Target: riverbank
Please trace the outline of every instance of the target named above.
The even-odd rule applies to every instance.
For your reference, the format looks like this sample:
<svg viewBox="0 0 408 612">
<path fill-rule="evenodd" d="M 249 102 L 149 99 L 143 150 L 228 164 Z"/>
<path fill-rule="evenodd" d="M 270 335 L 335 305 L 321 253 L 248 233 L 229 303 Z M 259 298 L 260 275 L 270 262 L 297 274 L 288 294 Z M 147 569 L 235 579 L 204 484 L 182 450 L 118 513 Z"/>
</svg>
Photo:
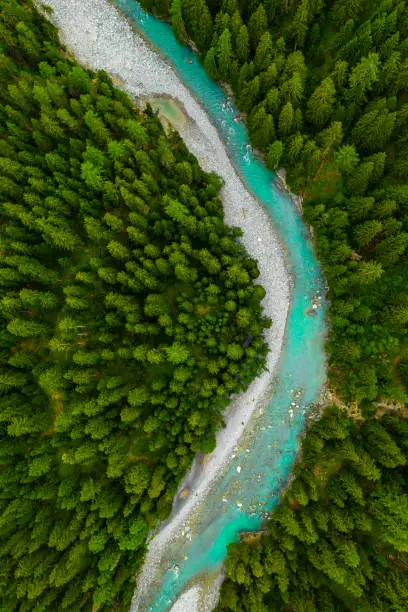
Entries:
<svg viewBox="0 0 408 612">
<path fill-rule="evenodd" d="M 187 478 L 189 493 L 176 512 L 150 543 L 145 566 L 138 580 L 139 593 L 148 588 L 154 573 L 159 566 L 168 542 L 181 534 L 186 524 L 209 491 L 214 481 L 228 466 L 233 452 L 255 410 L 265 404 L 271 392 L 271 385 L 282 347 L 290 298 L 290 279 L 280 241 L 264 208 L 248 192 L 235 171 L 217 132 L 204 111 L 170 66 L 137 35 L 123 16 L 106 0 L 47 0 L 54 11 L 53 20 L 60 29 L 63 41 L 81 62 L 95 69 L 103 69 L 117 78 L 116 82 L 135 98 L 168 97 L 178 101 L 187 114 L 187 120 L 179 129 L 181 135 L 204 169 L 221 175 L 225 182 L 222 193 L 226 223 L 241 227 L 244 232 L 242 241 L 251 256 L 257 259 L 260 272 L 259 281 L 267 291 L 263 304 L 266 315 L 273 319 L 273 326 L 264 336 L 270 347 L 267 363 L 268 370 L 254 381 L 247 391 L 234 399 L 225 414 L 226 428 L 218 433 L 216 450 L 198 467 L 196 462 Z M 138 609 L 137 596 L 132 609 Z"/>
</svg>

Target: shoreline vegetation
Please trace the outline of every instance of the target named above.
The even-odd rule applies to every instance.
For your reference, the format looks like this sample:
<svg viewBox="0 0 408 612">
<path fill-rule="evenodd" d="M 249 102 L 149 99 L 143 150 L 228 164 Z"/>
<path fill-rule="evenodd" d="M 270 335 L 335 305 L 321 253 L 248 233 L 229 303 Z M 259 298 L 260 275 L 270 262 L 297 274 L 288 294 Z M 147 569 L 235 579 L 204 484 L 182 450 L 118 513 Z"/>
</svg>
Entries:
<svg viewBox="0 0 408 612">
<path fill-rule="evenodd" d="M 406 125 L 406 84 L 405 3 L 385 3 L 363 10 L 366 2 L 358 0 L 350 17 L 345 8 L 347 0 L 339 0 L 325 9 L 316 2 L 286 9 L 274 0 L 262 2 L 199 0 L 194 4 L 189 0 L 174 0 L 169 13 L 167 1 L 142 0 L 142 6 L 171 23 L 177 38 L 187 45 L 191 39 L 209 75 L 221 83 L 226 81 L 246 122 L 254 147 L 264 153 L 267 165 L 276 171 L 283 161 L 289 187 L 302 196 L 305 220 L 315 228 L 318 251 L 330 284 L 331 278 L 337 280 L 330 292 L 332 332 L 328 346 L 331 357 L 331 382 L 346 400 L 356 400 L 369 412 L 376 397 L 407 400 L 391 362 L 401 354 L 404 362 L 405 295 L 392 286 L 392 277 L 400 275 L 408 243 L 403 220 L 403 211 L 406 204 L 404 148 Z M 382 323 L 388 346 L 378 338 L 371 344 L 360 327 L 369 329 L 376 319 Z M 377 313 L 382 297 L 380 287 L 385 285 L 391 296 L 389 323 Z M 354 366 L 353 355 L 367 356 L 363 378 Z M 321 30 L 322 24 L 329 30 L 341 28 L 333 41 L 327 40 Z M 386 27 L 393 33 L 393 47 L 389 50 L 384 41 Z M 343 304 L 346 289 L 354 295 L 351 304 Z M 366 36 L 364 48 L 359 48 L 358 35 Z M 378 361 L 384 371 L 375 374 Z M 353 340 L 343 339 L 348 329 Z M 383 111 L 383 125 L 378 121 Z M 296 19 L 305 20 L 301 27 Z"/>
<path fill-rule="evenodd" d="M 270 169 L 286 168 L 288 187 L 300 193 L 305 221 L 311 224 L 318 255 L 329 283 L 331 333 L 328 344 L 331 395 L 338 406 L 328 406 L 320 422 L 309 425 L 303 444 L 302 461 L 295 467 L 295 477 L 266 526 L 267 532 L 259 541 L 231 546 L 226 562 L 227 574 L 217 611 L 273 611 L 407 609 L 407 552 L 408 515 L 406 490 L 407 436 L 406 408 L 408 381 L 408 349 L 406 338 L 408 319 L 407 232 L 408 180 L 407 150 L 408 126 L 408 5 L 404 2 L 389 0 L 375 4 L 364 0 L 335 0 L 324 3 L 311 0 L 293 2 L 233 0 L 142 0 L 142 6 L 169 21 L 179 41 L 187 45 L 191 39 L 208 74 L 219 82 L 227 81 L 245 118 L 254 147 L 260 148 Z"/>
<path fill-rule="evenodd" d="M 216 176 L 203 171 L 175 132 L 167 136 L 152 111 L 138 112 L 127 95 L 115 87 L 105 71 L 84 69 L 59 45 L 57 30 L 27 2 L 8 2 L 2 14 L 2 39 L 8 54 L 3 56 L 1 110 L 8 119 L 2 140 L 2 189 L 10 201 L 3 208 L 2 281 L 5 288 L 1 312 L 4 327 L 1 414 L 5 449 L 1 497 L 2 523 L 2 598 L 11 612 L 23 601 L 36 602 L 45 610 L 69 606 L 78 610 L 96 606 L 102 611 L 113 605 L 124 610 L 133 590 L 132 573 L 142 560 L 146 532 L 169 513 L 178 482 L 198 449 L 210 454 L 216 444 L 214 434 L 229 396 L 248 389 L 228 406 L 232 416 L 219 434 L 226 449 L 233 446 L 266 388 L 279 357 L 289 300 L 289 281 L 279 242 L 265 212 L 243 189 L 210 123 L 212 150 L 226 175 L 224 187 Z M 226 222 L 234 218 L 243 197 L 248 214 L 241 224 L 250 226 L 239 243 L 242 231 L 226 226 L 219 191 L 223 189 Z M 58 13 L 74 25 L 85 3 L 71 3 Z M 251 246 L 260 260 L 261 281 L 276 292 L 267 294 L 252 281 L 260 275 L 255 262 L 243 247 Z M 207 477 L 224 461 L 214 452 L 206 465 Z M 191 387 L 206 416 L 198 414 L 189 401 Z M 189 97 L 182 100 L 190 117 L 197 111 Z M 274 326 L 262 313 L 261 300 L 266 314 L 274 313 Z M 248 386 L 267 364 L 270 370 Z M 216 396 L 210 383 L 219 374 Z M 159 430 L 171 427 L 171 441 Z M 242 348 L 249 329 L 252 341 Z M 78 36 L 94 36 L 77 28 Z M 264 263 L 276 262 L 273 272 Z M 263 332 L 271 349 L 268 355 Z"/>
<path fill-rule="evenodd" d="M 269 397 L 269 387 L 278 363 L 285 331 L 287 310 L 289 305 L 290 281 L 280 244 L 280 239 L 275 232 L 268 215 L 254 198 L 250 196 L 236 174 L 216 131 L 195 99 L 178 80 L 172 70 L 169 79 L 168 64 L 141 39 L 137 37 L 137 31 L 120 12 L 117 7 L 108 6 L 105 0 L 92 1 L 92 10 L 82 2 L 66 4 L 55 0 L 48 0 L 54 11 L 53 17 L 63 35 L 64 42 L 83 63 L 90 66 L 96 61 L 114 75 L 119 86 L 127 89 L 134 97 L 158 96 L 165 95 L 179 100 L 189 120 L 181 131 L 182 138 L 206 170 L 216 170 L 226 181 L 222 191 L 226 220 L 235 225 L 240 225 L 244 232 L 242 241 L 257 260 L 261 272 L 260 281 L 268 290 L 263 302 L 264 312 L 274 320 L 271 330 L 266 330 L 266 340 L 271 349 L 267 358 L 267 371 L 256 379 L 248 391 L 232 401 L 224 414 L 225 427 L 218 432 L 216 448 L 209 457 L 197 481 L 190 484 L 191 492 L 171 524 L 166 523 L 149 545 L 145 564 L 138 578 L 139 591 L 135 595 L 136 599 L 144 593 L 144 585 L 149 586 L 166 548 L 167 541 L 179 537 L 190 516 L 194 513 L 212 484 L 226 468 L 235 447 L 256 408 L 265 403 L 265 397 Z M 121 52 L 110 53 L 108 32 L 115 31 L 114 46 Z M 110 24 L 105 36 L 100 31 L 103 23 Z M 242 218 L 242 207 L 247 211 L 245 219 Z M 146 71 L 142 84 L 141 69 Z M 84 30 L 90 32 L 87 39 L 83 34 Z M 81 29 L 75 25 L 80 19 Z M 137 601 L 131 609 L 137 609 Z M 133 50 L 131 41 L 137 46 Z M 269 264 L 274 261 L 273 270 Z M 90 36 L 93 43 L 88 42 Z"/>
<path fill-rule="evenodd" d="M 274 182 L 280 191 L 288 195 L 296 209 L 302 215 L 303 213 L 302 196 L 292 191 L 286 181 L 286 172 L 285 168 L 278 168 L 275 172 L 275 178 Z M 146 44 L 152 51 L 160 56 L 164 62 L 172 68 L 167 59 L 160 51 L 153 46 L 151 42 L 137 26 L 123 13 L 114 0 L 109 0 L 110 4 L 123 15 L 129 25 L 136 35 L 141 37 Z M 234 92 L 229 83 L 221 80 L 218 84 L 225 94 L 227 99 L 236 102 Z M 183 42 L 191 51 L 199 56 L 199 50 L 191 38 Z M 243 122 L 246 126 L 247 120 L 247 114 L 238 109 L 238 114 L 236 120 Z M 162 16 L 162 15 L 155 13 L 156 18 L 171 27 L 171 19 Z M 259 149 L 253 152 L 265 162 L 265 154 Z M 162 96 L 163 99 L 168 99 L 173 100 L 177 105 L 178 97 L 168 96 Z M 118 86 L 123 87 L 123 81 L 118 78 Z M 201 103 L 191 94 L 199 105 Z M 181 126 L 174 125 L 180 131 Z M 313 226 L 309 226 L 311 233 Z M 184 108 L 182 112 L 186 115 Z M 281 248 L 285 249 L 283 243 Z M 159 94 L 158 99 L 162 97 Z"/>
<path fill-rule="evenodd" d="M 385 415 L 379 418 L 356 421 L 334 406 L 329 406 L 321 419 L 309 425 L 302 446 L 302 461 L 296 464 L 292 481 L 281 501 L 265 525 L 265 531 L 259 539 L 249 541 L 244 539 L 230 546 L 226 564 L 226 578 L 222 586 L 217 611 L 264 610 L 280 612 L 289 606 L 295 610 L 329 610 L 345 612 L 353 609 L 357 600 L 362 611 L 378 609 L 406 609 L 408 602 L 406 561 L 408 524 L 406 486 L 407 445 L 408 423 L 398 415 Z"/>
</svg>

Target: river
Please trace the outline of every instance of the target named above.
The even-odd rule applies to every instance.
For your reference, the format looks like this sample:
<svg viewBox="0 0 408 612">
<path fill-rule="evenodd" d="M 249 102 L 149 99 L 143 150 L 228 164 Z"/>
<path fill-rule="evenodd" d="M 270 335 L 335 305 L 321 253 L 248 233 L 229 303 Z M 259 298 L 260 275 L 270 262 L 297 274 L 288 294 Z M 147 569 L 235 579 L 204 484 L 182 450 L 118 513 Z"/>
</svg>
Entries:
<svg viewBox="0 0 408 612">
<path fill-rule="evenodd" d="M 316 260 L 310 237 L 290 198 L 272 183 L 273 175 L 252 156 L 246 131 L 242 123 L 234 121 L 237 113 L 220 88 L 209 79 L 194 54 L 177 43 L 169 26 L 145 14 L 134 0 L 115 0 L 121 9 L 137 24 L 147 38 L 172 64 L 183 81 L 206 110 L 209 117 L 220 133 L 235 167 L 251 192 L 264 204 L 285 245 L 293 280 L 292 300 L 287 324 L 285 342 L 272 398 L 261 414 L 254 416 L 248 426 L 238 451 L 228 470 L 213 486 L 199 510 L 191 541 L 187 539 L 182 551 L 178 539 L 166 556 L 169 561 L 173 556 L 173 567 L 164 572 L 162 582 L 150 605 L 150 609 L 159 612 L 166 610 L 183 588 L 204 573 L 212 573 L 219 567 L 225 557 L 227 544 L 237 540 L 240 531 L 256 531 L 261 527 L 264 513 L 271 510 L 278 501 L 277 493 L 290 473 L 298 446 L 298 437 L 304 424 L 307 409 L 318 397 L 325 379 L 324 335 L 324 289 L 319 266 Z M 305 314 L 310 310 L 312 298 L 321 296 L 320 305 L 312 314 Z M 140 601 L 139 610 L 144 608 Z M 146 597 L 144 605 L 149 605 Z"/>
<path fill-rule="evenodd" d="M 247 393 L 234 400 L 235 411 L 228 423 L 227 431 L 219 432 L 217 449 L 204 466 L 196 465 L 191 478 L 191 491 L 184 506 L 178 498 L 177 511 L 168 525 L 150 542 L 145 567 L 140 577 L 131 610 L 163 612 L 169 609 L 187 587 L 201 585 L 193 591 L 195 597 L 177 608 L 190 611 L 212 609 L 214 592 L 210 585 L 217 579 L 229 543 L 238 540 L 240 531 L 258 531 L 266 515 L 277 504 L 279 491 L 289 477 L 310 406 L 318 399 L 325 382 L 325 291 L 320 269 L 315 257 L 311 237 L 290 197 L 278 189 L 273 174 L 254 158 L 244 125 L 237 119 L 238 113 L 221 89 L 209 79 L 194 54 L 177 43 L 169 26 L 144 13 L 135 0 L 116 0 L 116 4 L 138 28 L 135 34 L 105 0 L 47 0 L 55 11 L 55 19 L 67 44 L 82 62 L 109 71 L 131 94 L 141 97 L 164 94 L 178 99 L 191 121 L 182 136 L 205 168 L 218 169 L 227 181 L 223 193 L 227 222 L 243 227 L 245 234 L 243 241 L 251 254 L 259 259 L 261 272 L 260 281 L 266 288 L 265 311 L 273 316 L 274 324 L 267 339 L 271 349 L 268 361 L 269 372 L 252 385 Z M 144 47 L 138 35 L 138 30 L 165 60 Z M 216 459 L 222 453 L 228 459 L 219 471 Z M 292 279 L 290 308 L 286 319 L 289 295 L 288 268 Z M 273 393 L 265 394 L 273 372 L 274 376 Z M 239 444 L 231 434 L 239 432 Z M 211 482 L 207 476 L 214 466 Z M 250 403 L 256 397 L 256 406 Z"/>
</svg>

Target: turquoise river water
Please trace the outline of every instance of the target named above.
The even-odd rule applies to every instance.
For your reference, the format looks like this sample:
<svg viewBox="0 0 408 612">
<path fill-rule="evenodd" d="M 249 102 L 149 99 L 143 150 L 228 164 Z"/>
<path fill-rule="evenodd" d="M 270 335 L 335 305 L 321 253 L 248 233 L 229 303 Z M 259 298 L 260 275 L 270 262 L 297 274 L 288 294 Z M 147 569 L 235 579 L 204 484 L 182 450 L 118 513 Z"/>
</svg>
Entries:
<svg viewBox="0 0 408 612">
<path fill-rule="evenodd" d="M 271 511 L 278 501 L 278 492 L 290 474 L 299 445 L 299 435 L 303 429 L 308 409 L 318 398 L 325 381 L 325 361 L 324 348 L 325 322 L 324 283 L 314 252 L 311 238 L 289 196 L 281 192 L 274 182 L 274 175 L 253 157 L 246 130 L 243 124 L 233 120 L 237 113 L 219 86 L 209 79 L 194 53 L 178 44 L 170 27 L 144 12 L 135 0 L 115 0 L 118 6 L 174 68 L 181 79 L 204 108 L 217 129 L 242 180 L 268 211 L 284 245 L 293 282 L 292 297 L 283 349 L 274 386 L 273 396 L 268 405 L 249 423 L 246 438 L 233 459 L 227 472 L 217 480 L 200 508 L 197 531 L 193 530 L 191 540 L 169 552 L 167 558 L 172 560 L 172 567 L 165 568 L 145 609 L 160 612 L 168 610 L 187 585 L 192 584 L 203 575 L 216 572 L 224 560 L 228 544 L 238 540 L 240 532 L 260 530 L 265 512 Z M 317 295 L 321 296 L 320 307 L 310 314 L 312 299 Z"/>
</svg>

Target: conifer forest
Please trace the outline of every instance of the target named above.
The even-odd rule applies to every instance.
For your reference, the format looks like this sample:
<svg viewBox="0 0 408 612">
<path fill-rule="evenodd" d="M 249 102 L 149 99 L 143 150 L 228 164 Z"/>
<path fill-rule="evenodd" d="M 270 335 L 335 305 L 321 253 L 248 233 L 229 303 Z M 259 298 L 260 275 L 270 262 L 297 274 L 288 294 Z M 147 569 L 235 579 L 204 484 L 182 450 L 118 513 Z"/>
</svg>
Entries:
<svg viewBox="0 0 408 612">
<path fill-rule="evenodd" d="M 113 601 L 127 608 L 149 528 L 168 515 L 177 486 L 197 451 L 210 452 L 229 396 L 245 387 L 263 366 L 262 328 L 271 323 L 263 318 L 260 303 L 265 290 L 255 284 L 257 267 L 237 241 L 237 231 L 224 225 L 219 178 L 205 174 L 175 132 L 167 137 L 158 119 L 149 111 L 138 113 L 129 97 L 114 87 L 106 73 L 91 74 L 65 55 L 53 26 L 38 14 L 31 3 L 5 2 L 1 14 L 1 256 L 1 372 L 0 597 L 2 610 L 110 610 Z M 250 346 L 241 348 L 247 333 L 253 336 Z"/>
<path fill-rule="evenodd" d="M 408 6 L 405 1 L 323 0 L 174 0 L 169 7 L 167 2 L 142 0 L 148 9 L 170 18 L 176 36 L 183 41 L 193 40 L 210 77 L 231 85 L 238 107 L 245 116 L 253 146 L 263 154 L 268 168 L 285 167 L 290 188 L 303 196 L 304 219 L 313 226 L 317 251 L 329 285 L 329 339 L 327 343 L 330 385 L 343 401 L 359 406 L 361 417 L 357 422 L 331 407 L 321 421 L 310 427 L 303 445 L 303 457 L 295 472 L 295 478 L 267 526 L 267 534 L 254 543 L 244 542 L 230 548 L 219 610 L 271 611 L 404 610 L 408 609 L 407 544 L 408 499 L 406 466 L 408 455 L 407 421 L 403 418 L 408 386 L 408 285 L 407 262 L 408 230 Z M 392 403 L 398 407 L 394 414 L 378 418 L 378 402 Z"/>
<path fill-rule="evenodd" d="M 50 11 L 31 0 L 0 0 L 0 612 L 128 611 L 136 587 L 135 576 L 143 565 L 148 534 L 170 515 L 174 498 L 197 453 L 212 454 L 228 403 L 264 371 L 269 348 L 263 333 L 274 324 L 260 305 L 268 288 L 260 285 L 258 264 L 241 243 L 242 231 L 225 223 L 221 177 L 204 171 L 175 129 L 165 128 L 149 103 L 142 111 L 105 71 L 82 66 L 61 41 Z M 294 470 L 262 532 L 229 545 L 217 612 L 405 612 L 408 608 L 408 124 L 408 1 L 394 0 L 140 0 L 141 8 L 170 23 L 177 41 L 194 49 L 209 76 L 229 91 L 246 124 L 253 148 L 269 170 L 285 169 L 287 186 L 301 197 L 304 223 L 310 228 L 328 289 L 327 339 L 328 399 L 320 417 L 309 422 Z"/>
</svg>

